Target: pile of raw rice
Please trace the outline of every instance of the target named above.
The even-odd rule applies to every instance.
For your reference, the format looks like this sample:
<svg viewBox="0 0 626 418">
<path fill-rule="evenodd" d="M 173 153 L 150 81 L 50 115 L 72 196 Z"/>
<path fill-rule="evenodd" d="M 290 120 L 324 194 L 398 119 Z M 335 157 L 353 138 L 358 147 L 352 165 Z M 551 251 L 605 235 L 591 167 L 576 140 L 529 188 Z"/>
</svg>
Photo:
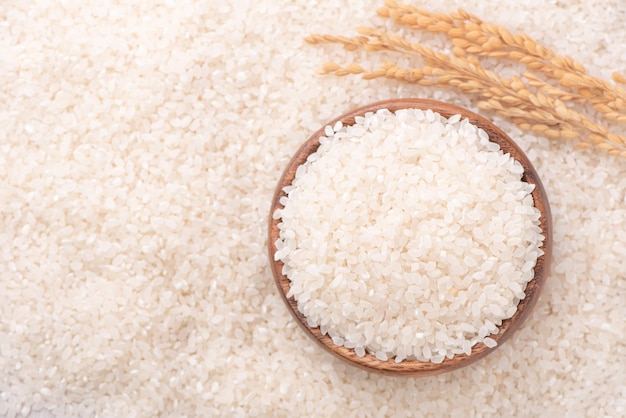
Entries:
<svg viewBox="0 0 626 418">
<path fill-rule="evenodd" d="M 469 354 L 478 342 L 494 348 L 497 342 L 488 335 L 498 334 L 498 327 L 515 313 L 527 283 L 533 279 L 537 258 L 543 254 L 539 211 L 534 205 L 532 194 L 534 186 L 522 181 L 523 166 L 488 138 L 488 134 L 457 114 L 446 119 L 432 110 L 402 109 L 395 112 L 382 109 L 355 118 L 354 124 L 327 126 L 318 149 L 299 167 L 273 215 L 279 222 L 280 237 L 274 244 L 277 249 L 273 259 L 284 261 L 283 272 L 291 282 L 288 297 L 293 296 L 309 325 L 330 336 L 335 344 L 351 348 L 362 358 L 367 351 L 383 361 L 393 358 L 396 363 L 408 359 L 439 363 L 458 354 Z"/>
<path fill-rule="evenodd" d="M 554 264 L 542 297 L 526 325 L 492 355 L 469 367 L 433 378 L 399 380 L 373 375 L 344 365 L 317 347 L 297 328 L 276 290 L 266 254 L 267 218 L 273 190 L 287 161 L 308 135 L 333 117 L 359 105 L 394 97 L 431 97 L 475 109 L 474 102 L 451 91 L 422 89 L 392 82 L 315 76 L 314 72 L 330 55 L 339 62 L 351 62 L 355 56 L 330 46 L 322 48 L 307 46 L 302 39 L 309 33 L 353 32 L 356 26 L 390 24 L 371 17 L 381 1 L 184 1 L 85 2 L 10 0 L 0 2 L 0 226 L 0 417 L 27 416 L 81 417 L 328 416 L 625 416 L 626 406 L 626 161 L 524 134 L 502 120 L 496 122 L 520 144 L 534 164 L 548 191 L 554 220 Z M 626 68 L 626 9 L 620 0 L 502 2 L 493 0 L 427 0 L 417 5 L 446 12 L 460 7 L 516 31 L 525 31 L 545 44 L 584 63 L 592 74 L 605 78 Z M 443 39 L 416 33 L 414 38 L 441 47 Z"/>
</svg>

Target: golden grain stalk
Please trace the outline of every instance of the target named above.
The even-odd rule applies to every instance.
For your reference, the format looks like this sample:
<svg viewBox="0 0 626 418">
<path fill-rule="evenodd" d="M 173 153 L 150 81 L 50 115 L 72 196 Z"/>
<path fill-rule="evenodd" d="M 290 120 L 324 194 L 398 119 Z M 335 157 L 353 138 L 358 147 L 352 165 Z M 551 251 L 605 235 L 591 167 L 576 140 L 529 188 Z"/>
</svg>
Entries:
<svg viewBox="0 0 626 418">
<path fill-rule="evenodd" d="M 588 104 L 604 117 L 622 123 L 626 122 L 626 91 L 612 83 L 589 76 L 582 65 L 571 58 L 558 55 L 525 34 L 512 34 L 502 27 L 484 22 L 477 17 L 461 10 L 450 14 L 436 14 L 391 0 L 387 0 L 384 7 L 378 10 L 378 14 L 415 29 L 446 34 L 453 44 L 453 55 L 437 52 L 418 43 L 412 43 L 399 35 L 372 28 L 358 28 L 359 36 L 349 37 L 326 35 L 312 35 L 306 39 L 310 44 L 338 43 L 348 50 L 363 49 L 370 52 L 391 51 L 416 56 L 424 65 L 418 68 L 401 68 L 395 63 L 388 62 L 369 72 L 356 63 L 342 66 L 332 62 L 326 63 L 319 72 L 341 76 L 360 73 L 366 79 L 383 77 L 426 86 L 454 87 L 466 94 L 477 96 L 480 109 L 494 112 L 518 125 L 521 129 L 551 138 L 573 139 L 580 148 L 596 147 L 626 157 L 626 137 L 612 133 L 605 127 L 571 108 L 570 103 Z M 503 78 L 481 66 L 479 57 L 516 60 L 529 69 L 518 77 Z M 618 74 L 613 74 L 613 81 L 626 85 L 626 79 Z"/>
</svg>

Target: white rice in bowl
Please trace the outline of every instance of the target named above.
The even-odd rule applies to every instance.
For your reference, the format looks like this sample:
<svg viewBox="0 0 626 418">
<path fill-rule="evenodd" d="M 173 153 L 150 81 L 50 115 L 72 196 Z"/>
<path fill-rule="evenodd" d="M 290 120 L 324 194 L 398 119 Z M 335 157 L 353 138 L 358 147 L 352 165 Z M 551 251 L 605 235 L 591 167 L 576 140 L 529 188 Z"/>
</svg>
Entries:
<svg viewBox="0 0 626 418">
<path fill-rule="evenodd" d="M 284 263 L 283 273 L 290 279 L 290 292 L 310 325 L 329 335 L 335 344 L 351 348 L 360 356 L 371 353 L 381 360 L 395 359 L 396 363 L 408 359 L 439 363 L 458 354 L 470 354 L 473 346 L 481 342 L 491 348 L 497 342 L 488 336 L 498 333 L 498 326 L 515 313 L 528 282 L 532 280 L 544 237 L 540 227 L 540 214 L 531 197 L 534 185 L 522 181 L 523 167 L 488 138 L 486 133 L 458 115 L 447 118 L 429 110 L 404 109 L 394 112 L 384 109 L 355 119 L 354 125 L 327 127 L 318 148 L 299 169 L 273 217 L 280 219 L 276 258 Z"/>
</svg>

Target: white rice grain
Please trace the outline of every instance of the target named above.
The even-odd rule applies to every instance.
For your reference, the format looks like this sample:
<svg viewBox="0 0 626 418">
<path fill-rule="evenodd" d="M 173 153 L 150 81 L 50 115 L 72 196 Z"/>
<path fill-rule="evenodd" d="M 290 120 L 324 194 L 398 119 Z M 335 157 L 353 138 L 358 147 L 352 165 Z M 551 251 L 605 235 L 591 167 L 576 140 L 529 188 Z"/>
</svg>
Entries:
<svg viewBox="0 0 626 418">
<path fill-rule="evenodd" d="M 548 191 L 554 220 L 554 262 L 540 300 L 522 330 L 486 358 L 454 373 L 426 379 L 392 379 L 345 366 L 306 338 L 289 315 L 272 279 L 267 260 L 267 215 L 276 183 L 292 153 L 324 122 L 359 105 L 393 97 L 428 97 L 478 110 L 477 101 L 456 91 L 356 77 L 318 76 L 315 71 L 328 59 L 340 63 L 360 62 L 366 69 L 377 69 L 382 61 L 405 58 L 308 45 L 303 38 L 313 32 L 352 36 L 358 26 L 386 28 L 389 22 L 375 15 L 383 1 L 171 1 L 0 1 L 0 393 L 0 418 L 29 406 L 32 418 L 135 417 L 227 417 L 398 416 L 544 416 L 623 417 L 626 413 L 626 221 L 626 164 L 598 150 L 576 150 L 565 141 L 543 139 L 500 118 L 496 123 L 517 141 L 533 163 Z M 548 47 L 583 64 L 589 74 L 609 80 L 612 72 L 626 69 L 626 10 L 621 0 L 550 1 L 428 0 L 408 2 L 439 14 L 462 8 L 515 33 L 526 32 Z M 413 40 L 438 50 L 451 46 L 447 39 L 393 24 Z M 506 77 L 528 70 L 510 61 L 480 60 L 483 65 Z M 348 330 L 360 344 L 371 335 L 363 330 Z M 427 205 L 414 205 L 411 217 L 431 211 Z M 368 316 L 374 305 L 363 303 L 354 312 Z M 623 127 L 597 119 L 612 132 L 623 133 Z M 418 154 L 424 142 L 404 151 L 407 158 Z M 61 362 L 66 345 L 72 346 L 72 356 Z M 427 253 L 420 248 L 409 248 L 413 258 Z M 367 193 L 351 197 L 365 203 Z M 441 245 L 431 230 L 432 245 Z M 486 255 L 473 254 L 481 265 Z M 195 393 L 199 381 L 205 392 Z M 582 312 L 588 302 L 594 310 Z"/>
<path fill-rule="evenodd" d="M 327 127 L 319 149 L 300 167 L 282 202 L 279 245 L 275 256 L 288 266 L 293 295 L 310 323 L 321 324 L 336 344 L 344 341 L 364 352 L 373 351 L 377 357 L 408 357 L 400 347 L 408 346 L 432 362 L 442 362 L 449 352 L 468 352 L 468 345 L 485 341 L 524 295 L 523 289 L 532 276 L 532 269 L 543 238 L 538 227 L 540 214 L 529 197 L 533 188 L 521 181 L 520 164 L 491 143 L 483 131 L 458 117 L 446 119 L 431 111 L 405 109 L 393 113 L 387 110 L 367 114 L 352 126 Z M 366 338 L 356 341 L 348 331 L 365 323 Z M 325 251 L 311 257 L 311 249 L 323 247 Z M 416 205 L 423 207 L 419 214 L 409 215 Z M 316 261 L 320 257 L 325 260 L 324 273 Z M 316 226 L 324 222 L 329 228 L 322 231 Z M 416 153 L 407 152 L 418 144 L 421 149 Z M 375 309 L 356 309 L 366 303 Z M 424 339 L 414 338 L 423 333 Z M 468 180 L 474 187 L 466 187 Z"/>
</svg>

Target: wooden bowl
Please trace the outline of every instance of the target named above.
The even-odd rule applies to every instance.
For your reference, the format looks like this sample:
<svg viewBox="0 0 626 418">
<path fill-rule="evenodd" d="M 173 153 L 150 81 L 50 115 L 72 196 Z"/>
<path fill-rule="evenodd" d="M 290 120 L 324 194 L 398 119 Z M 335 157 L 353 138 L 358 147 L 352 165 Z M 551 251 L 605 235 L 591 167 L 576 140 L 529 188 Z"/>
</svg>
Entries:
<svg viewBox="0 0 626 418">
<path fill-rule="evenodd" d="M 304 330 L 310 336 L 329 352 L 353 365 L 369 371 L 387 375 L 407 377 L 418 377 L 434 375 L 460 368 L 468 365 L 492 352 L 513 334 L 525 321 L 536 303 L 545 280 L 551 258 L 552 240 L 551 214 L 547 197 L 537 173 L 524 153 L 505 133 L 486 119 L 472 112 L 454 105 L 431 100 L 419 99 L 397 99 L 370 104 L 347 113 L 328 123 L 331 127 L 339 120 L 345 125 L 353 125 L 355 117 L 384 108 L 394 111 L 407 108 L 430 109 L 447 118 L 458 113 L 486 132 L 492 142 L 499 144 L 504 153 L 510 153 L 525 169 L 521 180 L 536 185 L 532 193 L 535 207 L 541 212 L 540 225 L 545 237 L 542 248 L 545 254 L 538 258 L 534 273 L 534 277 L 527 285 L 525 292 L 525 299 L 520 302 L 516 313 L 509 319 L 503 321 L 498 334 L 489 336 L 498 343 L 496 347 L 490 349 L 482 343 L 475 344 L 470 355 L 456 355 L 451 359 L 446 358 L 441 364 L 412 360 L 405 360 L 397 364 L 393 358 L 383 362 L 370 354 L 360 357 L 351 349 L 334 344 L 329 336 L 322 334 L 319 327 L 314 328 L 308 327 L 306 317 L 297 309 L 297 303 L 293 297 L 286 298 L 290 287 L 290 280 L 282 273 L 283 265 L 282 261 L 274 261 L 274 255 L 277 250 L 274 244 L 279 237 L 278 225 L 281 219 L 273 219 L 272 215 L 276 209 L 282 208 L 278 200 L 285 195 L 283 188 L 292 183 L 297 168 L 306 161 L 307 157 L 319 148 L 319 137 L 324 136 L 324 126 L 315 132 L 298 150 L 287 166 L 276 188 L 270 212 L 268 249 L 271 266 L 277 286 L 286 304 L 298 323 Z"/>
</svg>

